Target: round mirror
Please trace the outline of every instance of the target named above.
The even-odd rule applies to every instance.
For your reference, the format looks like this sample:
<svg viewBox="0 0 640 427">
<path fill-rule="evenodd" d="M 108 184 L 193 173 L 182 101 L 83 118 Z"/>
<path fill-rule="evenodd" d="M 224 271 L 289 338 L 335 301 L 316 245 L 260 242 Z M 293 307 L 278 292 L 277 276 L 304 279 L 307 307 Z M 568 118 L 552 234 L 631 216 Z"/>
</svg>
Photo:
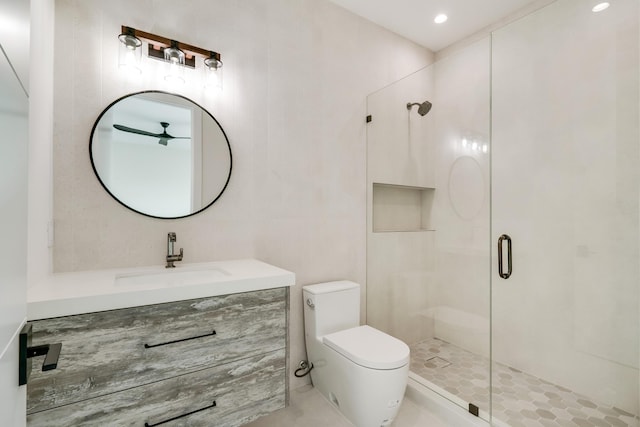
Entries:
<svg viewBox="0 0 640 427">
<path fill-rule="evenodd" d="M 221 126 L 209 112 L 185 97 L 158 91 L 146 91 L 125 96 L 112 103 L 101 113 L 93 127 L 90 142 L 90 155 L 93 168 L 103 187 L 121 204 L 134 211 L 150 217 L 172 219 L 193 215 L 207 208 L 221 196 L 229 181 L 232 167 L 232 156 L 229 142 Z"/>
</svg>

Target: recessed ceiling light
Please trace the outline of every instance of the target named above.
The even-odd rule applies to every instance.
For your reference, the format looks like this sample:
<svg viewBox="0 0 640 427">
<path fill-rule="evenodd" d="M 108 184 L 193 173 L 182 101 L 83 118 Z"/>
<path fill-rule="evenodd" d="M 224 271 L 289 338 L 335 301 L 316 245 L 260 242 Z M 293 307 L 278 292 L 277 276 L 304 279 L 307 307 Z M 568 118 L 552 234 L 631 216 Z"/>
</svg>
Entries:
<svg viewBox="0 0 640 427">
<path fill-rule="evenodd" d="M 593 7 L 592 10 L 594 12 L 599 12 L 603 11 L 609 7 L 610 5 L 610 3 L 606 2 L 601 2 Z"/>
<path fill-rule="evenodd" d="M 434 18 L 434 22 L 438 24 L 440 24 L 445 22 L 448 20 L 448 16 L 445 14 L 439 14 Z"/>
</svg>

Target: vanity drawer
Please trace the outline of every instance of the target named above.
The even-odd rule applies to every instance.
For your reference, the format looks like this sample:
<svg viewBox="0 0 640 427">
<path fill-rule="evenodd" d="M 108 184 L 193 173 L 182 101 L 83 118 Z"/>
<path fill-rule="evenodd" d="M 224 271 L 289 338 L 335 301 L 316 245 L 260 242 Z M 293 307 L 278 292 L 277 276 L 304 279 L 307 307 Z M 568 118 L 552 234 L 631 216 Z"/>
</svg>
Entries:
<svg viewBox="0 0 640 427">
<path fill-rule="evenodd" d="M 39 370 L 39 360 L 35 360 L 28 386 L 27 410 L 28 414 L 128 389 L 225 363 L 286 348 L 286 326 L 287 288 L 267 290 L 79 315 L 42 320 L 33 322 L 33 345 L 60 341 L 63 345 L 57 369 L 45 372 Z"/>
<path fill-rule="evenodd" d="M 65 427 L 84 426 L 131 426 L 142 427 L 160 424 L 164 427 L 189 426 L 193 427 L 202 426 L 232 427 L 241 425 L 285 406 L 285 349 L 237 361 L 124 391 L 28 415 L 27 420 L 29 427 L 60 427 L 60 420 L 64 420 Z M 181 417 L 169 422 L 162 423 L 176 417 Z"/>
</svg>

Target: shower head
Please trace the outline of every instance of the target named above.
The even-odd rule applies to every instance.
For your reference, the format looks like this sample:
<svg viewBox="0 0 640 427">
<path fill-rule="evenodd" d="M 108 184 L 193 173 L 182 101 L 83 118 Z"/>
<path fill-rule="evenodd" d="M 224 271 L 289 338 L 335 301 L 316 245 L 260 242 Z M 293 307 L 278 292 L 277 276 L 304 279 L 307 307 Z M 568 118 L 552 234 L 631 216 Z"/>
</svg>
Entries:
<svg viewBox="0 0 640 427">
<path fill-rule="evenodd" d="M 416 105 L 420 108 L 418 108 L 418 113 L 422 116 L 424 116 L 429 112 L 432 107 L 432 103 L 428 101 L 424 101 L 424 102 L 420 104 L 418 103 L 407 103 L 406 108 L 407 106 L 407 110 L 411 110 L 412 107 Z"/>
</svg>

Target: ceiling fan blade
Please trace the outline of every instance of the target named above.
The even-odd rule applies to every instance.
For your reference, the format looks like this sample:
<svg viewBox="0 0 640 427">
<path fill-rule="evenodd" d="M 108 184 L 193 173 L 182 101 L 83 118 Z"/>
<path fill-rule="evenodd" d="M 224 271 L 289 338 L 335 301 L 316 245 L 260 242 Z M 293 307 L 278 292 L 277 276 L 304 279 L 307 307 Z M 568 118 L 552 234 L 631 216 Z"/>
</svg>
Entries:
<svg viewBox="0 0 640 427">
<path fill-rule="evenodd" d="M 117 124 L 113 124 L 113 127 L 117 129 L 122 131 L 141 135 L 146 136 L 154 137 L 159 139 L 158 143 L 161 145 L 166 146 L 168 145 L 168 141 L 174 139 L 191 139 L 191 137 L 174 137 L 167 133 L 166 128 L 170 125 L 167 123 L 162 123 L 164 130 L 162 133 L 153 133 Z"/>
<path fill-rule="evenodd" d="M 117 124 L 113 124 L 113 127 L 117 129 L 122 131 L 141 135 L 155 137 L 163 137 L 163 134 L 158 134 L 136 129 L 121 125 Z"/>
<path fill-rule="evenodd" d="M 191 139 L 191 137 L 175 137 L 165 132 L 162 134 L 156 135 L 162 139 L 170 140 L 175 139 Z"/>
</svg>

